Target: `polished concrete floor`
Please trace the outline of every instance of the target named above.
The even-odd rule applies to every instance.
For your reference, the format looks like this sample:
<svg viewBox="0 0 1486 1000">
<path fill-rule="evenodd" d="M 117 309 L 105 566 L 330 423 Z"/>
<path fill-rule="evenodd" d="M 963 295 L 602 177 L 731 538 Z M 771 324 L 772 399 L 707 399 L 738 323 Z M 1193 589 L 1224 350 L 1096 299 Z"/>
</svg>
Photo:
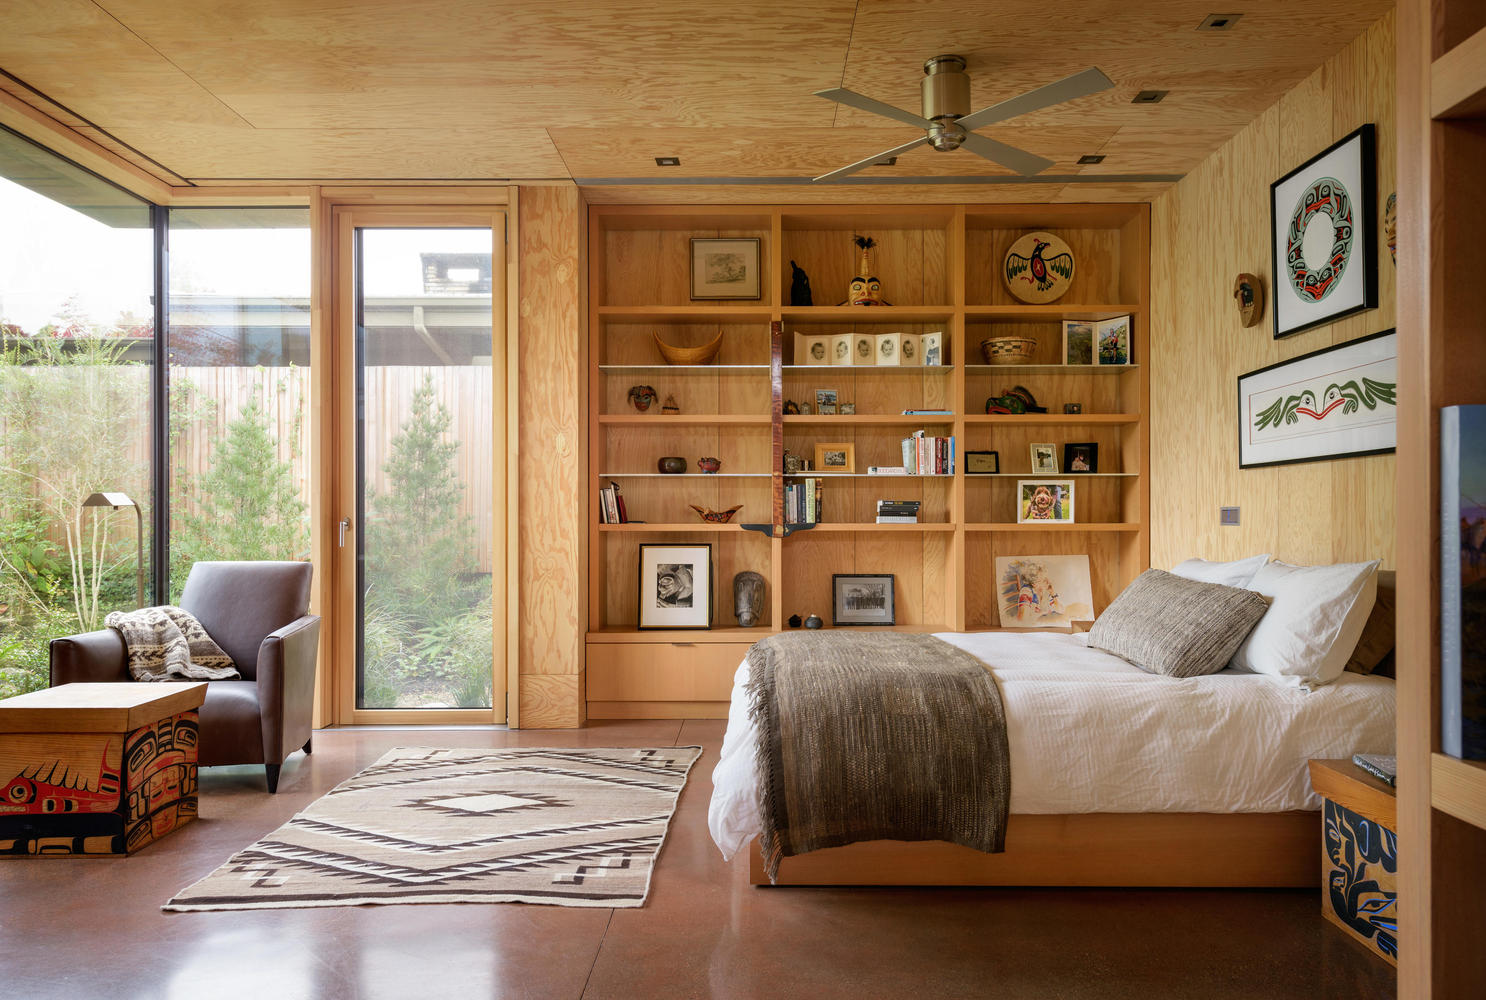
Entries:
<svg viewBox="0 0 1486 1000">
<path fill-rule="evenodd" d="M 582 731 L 364 730 L 317 732 L 313 757 L 295 756 L 285 765 L 278 795 L 265 794 L 261 768 L 216 768 L 202 771 L 199 821 L 128 859 L 23 859 L 0 862 L 0 998 L 146 998 L 519 998 L 998 998 L 1384 998 L 1394 996 L 1393 973 L 1320 918 L 1318 891 L 1238 891 L 759 889 L 746 885 L 746 859 L 725 866 L 706 832 L 705 815 L 722 722 L 602 722 Z M 707 748 L 685 789 L 644 908 L 613 910 L 531 905 L 414 905 L 165 914 L 158 907 L 171 896 L 393 746 L 660 746 L 697 743 Z"/>
</svg>

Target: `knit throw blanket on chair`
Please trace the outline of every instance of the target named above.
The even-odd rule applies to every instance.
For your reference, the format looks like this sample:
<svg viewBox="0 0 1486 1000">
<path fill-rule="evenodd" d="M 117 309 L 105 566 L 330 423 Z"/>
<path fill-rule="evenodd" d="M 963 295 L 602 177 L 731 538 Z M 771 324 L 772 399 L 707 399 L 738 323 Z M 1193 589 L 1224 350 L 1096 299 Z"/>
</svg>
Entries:
<svg viewBox="0 0 1486 1000">
<path fill-rule="evenodd" d="M 179 607 L 159 606 L 128 612 L 112 612 L 106 616 L 105 625 L 120 632 L 127 647 L 130 673 L 135 681 L 154 682 L 181 680 L 203 681 L 233 679 L 241 677 L 232 659 L 214 642 L 197 619 Z"/>
</svg>

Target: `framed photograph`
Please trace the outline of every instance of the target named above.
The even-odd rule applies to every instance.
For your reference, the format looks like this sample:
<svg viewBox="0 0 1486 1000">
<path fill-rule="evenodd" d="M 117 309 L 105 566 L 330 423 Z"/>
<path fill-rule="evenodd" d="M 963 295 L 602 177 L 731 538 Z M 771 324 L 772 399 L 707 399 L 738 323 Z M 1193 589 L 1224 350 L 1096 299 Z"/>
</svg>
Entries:
<svg viewBox="0 0 1486 1000">
<path fill-rule="evenodd" d="M 1081 443 L 1066 443 L 1063 447 L 1063 474 L 1090 474 L 1098 472 L 1098 445 L 1095 441 Z"/>
<path fill-rule="evenodd" d="M 991 475 L 999 473 L 999 455 L 997 451 L 966 451 L 965 457 L 966 464 L 965 469 L 967 475 Z"/>
<path fill-rule="evenodd" d="M 1124 366 L 1132 363 L 1131 337 L 1131 317 L 1127 315 L 1099 321 L 1094 325 L 1095 343 L 1096 347 L 1094 359 L 1094 364 L 1102 366 Z"/>
<path fill-rule="evenodd" d="M 1055 475 L 1059 473 L 1057 457 L 1057 446 L 1052 443 L 1030 443 L 1029 448 L 1031 459 L 1031 470 L 1034 475 Z"/>
<path fill-rule="evenodd" d="M 814 393 L 816 410 L 818 414 L 837 413 L 838 391 L 834 389 L 816 389 Z"/>
<path fill-rule="evenodd" d="M 923 366 L 942 366 L 946 364 L 946 357 L 944 349 L 944 333 L 940 331 L 920 335 L 920 350 L 919 355 Z"/>
<path fill-rule="evenodd" d="M 760 238 L 691 238 L 691 300 L 735 299 L 744 300 L 757 300 L 761 298 L 760 263 Z"/>
<path fill-rule="evenodd" d="M 1018 491 L 1017 523 L 1075 523 L 1074 484 L 1072 480 L 1061 479 L 1057 480 L 1017 480 Z"/>
<path fill-rule="evenodd" d="M 869 366 L 875 364 L 876 341 L 875 336 L 868 334 L 859 334 L 852 334 L 853 353 L 852 364 L 858 366 Z"/>
<path fill-rule="evenodd" d="M 1078 320 L 1066 320 L 1062 322 L 1063 332 L 1063 345 L 1064 363 L 1068 365 L 1094 365 L 1093 351 L 1095 331 L 1093 322 Z"/>
<path fill-rule="evenodd" d="M 1082 414 L 1083 410 L 1082 403 L 1065 403 L 1063 406 L 1063 413 L 1069 415 L 1077 415 Z"/>
<path fill-rule="evenodd" d="M 833 574 L 833 625 L 895 625 L 894 580 L 893 574 Z"/>
<path fill-rule="evenodd" d="M 1396 446 L 1398 351 L 1396 331 L 1392 330 L 1320 350 L 1238 376 L 1239 467 L 1248 468 L 1393 452 Z"/>
<path fill-rule="evenodd" d="M 1037 555 L 994 558 L 999 621 L 1002 628 L 1034 628 L 1054 626 L 1071 626 L 1074 622 L 1091 620 L 1095 617 L 1092 593 L 1089 556 L 1083 555 Z"/>
<path fill-rule="evenodd" d="M 830 364 L 848 366 L 853 364 L 852 354 L 855 337 L 851 334 L 840 334 L 830 336 Z"/>
<path fill-rule="evenodd" d="M 815 447 L 815 470 L 826 473 L 855 473 L 854 443 L 817 443 Z"/>
<path fill-rule="evenodd" d="M 669 545 L 639 544 L 638 629 L 708 629 L 712 626 L 713 603 L 712 580 L 712 546 L 708 544 Z"/>
<path fill-rule="evenodd" d="M 1273 275 L 1273 335 L 1277 339 L 1378 305 L 1378 275 L 1375 125 L 1365 124 L 1271 185 L 1271 235 Z"/>
<path fill-rule="evenodd" d="M 839 404 L 838 412 L 842 415 L 856 415 L 856 407 L 854 402 L 844 402 Z"/>
</svg>

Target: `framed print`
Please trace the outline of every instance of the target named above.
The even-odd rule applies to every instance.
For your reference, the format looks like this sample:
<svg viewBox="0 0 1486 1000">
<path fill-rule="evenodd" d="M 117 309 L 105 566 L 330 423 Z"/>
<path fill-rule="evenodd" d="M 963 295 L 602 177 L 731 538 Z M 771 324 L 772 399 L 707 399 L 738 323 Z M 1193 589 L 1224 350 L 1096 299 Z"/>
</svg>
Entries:
<svg viewBox="0 0 1486 1000">
<path fill-rule="evenodd" d="M 858 366 L 875 365 L 876 337 L 870 334 L 852 334 L 853 352 L 853 358 L 851 364 Z"/>
<path fill-rule="evenodd" d="M 895 625 L 894 580 L 893 574 L 833 574 L 833 625 Z"/>
<path fill-rule="evenodd" d="M 814 392 L 816 412 L 820 414 L 833 414 L 837 412 L 838 398 L 838 389 L 816 389 Z"/>
<path fill-rule="evenodd" d="M 1031 443 L 1029 447 L 1031 462 L 1031 470 L 1034 475 L 1055 475 L 1059 473 L 1057 458 L 1057 449 L 1055 444 L 1049 443 Z"/>
<path fill-rule="evenodd" d="M 671 545 L 639 544 L 638 629 L 709 629 L 712 624 L 713 603 L 712 584 L 712 546 L 708 544 Z"/>
<path fill-rule="evenodd" d="M 1070 625 L 1076 621 L 1089 621 L 1095 618 L 1092 593 L 1089 556 L 1083 555 L 1038 555 L 994 558 L 999 620 L 1002 628 L 1033 628 Z"/>
<path fill-rule="evenodd" d="M 1273 277 L 1273 335 L 1277 339 L 1378 305 L 1375 125 L 1365 124 L 1271 185 L 1271 234 Z"/>
<path fill-rule="evenodd" d="M 856 415 L 856 406 L 854 402 L 843 402 L 839 404 L 839 415 Z"/>
<path fill-rule="evenodd" d="M 1061 479 L 1057 480 L 1017 480 L 1017 523 L 1075 523 L 1074 484 L 1072 480 Z"/>
<path fill-rule="evenodd" d="M 1396 447 L 1398 335 L 1392 330 L 1333 346 L 1238 376 L 1239 467 L 1248 468 L 1392 452 Z"/>
<path fill-rule="evenodd" d="M 1063 347 L 1064 363 L 1068 365 L 1093 365 L 1094 326 L 1092 322 L 1080 320 L 1066 320 L 1062 322 L 1063 332 Z"/>
<path fill-rule="evenodd" d="M 1082 443 L 1066 443 L 1063 447 L 1063 474 L 1092 474 L 1098 472 L 1098 442 L 1084 442 Z"/>
<path fill-rule="evenodd" d="M 748 299 L 757 300 L 761 298 L 760 266 L 760 238 L 691 238 L 691 300 Z"/>
<path fill-rule="evenodd" d="M 965 455 L 967 475 L 993 475 L 999 473 L 999 454 L 995 451 L 967 451 Z"/>
<path fill-rule="evenodd" d="M 839 334 L 830 336 L 830 365 L 853 365 L 852 351 L 855 338 L 853 334 Z"/>
<path fill-rule="evenodd" d="M 854 451 L 854 443 L 826 443 L 815 445 L 815 471 L 830 473 L 851 473 L 855 472 Z"/>
<path fill-rule="evenodd" d="M 1131 336 L 1131 317 L 1126 315 L 1099 321 L 1094 324 L 1095 341 L 1094 364 L 1102 366 L 1126 366 L 1132 363 Z"/>
<path fill-rule="evenodd" d="M 1083 410 L 1082 403 L 1065 403 L 1063 407 L 1063 413 L 1069 415 L 1077 415 L 1082 414 Z"/>
</svg>

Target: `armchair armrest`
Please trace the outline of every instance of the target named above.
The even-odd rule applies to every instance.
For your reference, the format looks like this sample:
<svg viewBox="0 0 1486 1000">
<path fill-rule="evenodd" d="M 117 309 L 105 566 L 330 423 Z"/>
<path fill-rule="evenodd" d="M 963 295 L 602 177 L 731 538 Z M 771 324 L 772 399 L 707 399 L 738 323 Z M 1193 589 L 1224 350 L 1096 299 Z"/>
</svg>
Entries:
<svg viewBox="0 0 1486 1000">
<path fill-rule="evenodd" d="M 321 620 L 319 616 L 306 615 L 268 635 L 260 646 L 256 668 L 256 676 L 266 763 L 276 764 L 310 740 Z"/>
<path fill-rule="evenodd" d="M 121 635 L 112 628 L 54 639 L 49 644 L 50 686 L 78 682 L 123 682 L 132 680 L 128 670 L 127 649 Z"/>
</svg>

